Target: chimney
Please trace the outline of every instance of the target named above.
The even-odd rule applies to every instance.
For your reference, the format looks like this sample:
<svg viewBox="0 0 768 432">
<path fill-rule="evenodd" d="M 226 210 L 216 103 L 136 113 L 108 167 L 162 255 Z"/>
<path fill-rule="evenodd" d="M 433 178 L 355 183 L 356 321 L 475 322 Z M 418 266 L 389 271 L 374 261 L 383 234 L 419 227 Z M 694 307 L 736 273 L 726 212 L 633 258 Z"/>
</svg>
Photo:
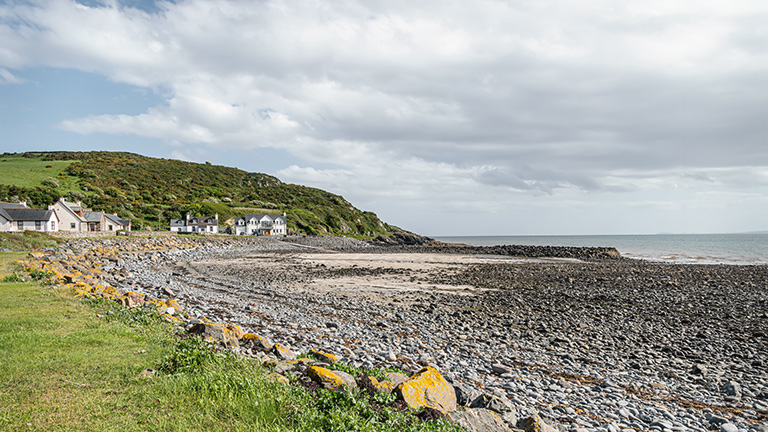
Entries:
<svg viewBox="0 0 768 432">
<path fill-rule="evenodd" d="M 19 204 L 25 207 L 27 207 L 27 205 L 26 201 L 20 201 Z"/>
</svg>

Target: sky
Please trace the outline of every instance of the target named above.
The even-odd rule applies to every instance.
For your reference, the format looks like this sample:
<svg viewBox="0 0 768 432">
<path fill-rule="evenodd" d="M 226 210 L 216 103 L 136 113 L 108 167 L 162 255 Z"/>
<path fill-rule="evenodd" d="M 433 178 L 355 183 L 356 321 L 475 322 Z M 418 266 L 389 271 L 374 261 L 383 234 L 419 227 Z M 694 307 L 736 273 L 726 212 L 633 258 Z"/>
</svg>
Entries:
<svg viewBox="0 0 768 432">
<path fill-rule="evenodd" d="M 605 0 L 347 1 L 198 0 L 160 1 L 138 0 L 0 0 L 0 151 L 107 150 L 231 166 L 340 194 L 360 209 L 376 212 L 383 221 L 423 235 L 547 235 L 689 233 L 720 233 L 768 230 L 768 25 L 768 3 L 763 0 Z"/>
</svg>

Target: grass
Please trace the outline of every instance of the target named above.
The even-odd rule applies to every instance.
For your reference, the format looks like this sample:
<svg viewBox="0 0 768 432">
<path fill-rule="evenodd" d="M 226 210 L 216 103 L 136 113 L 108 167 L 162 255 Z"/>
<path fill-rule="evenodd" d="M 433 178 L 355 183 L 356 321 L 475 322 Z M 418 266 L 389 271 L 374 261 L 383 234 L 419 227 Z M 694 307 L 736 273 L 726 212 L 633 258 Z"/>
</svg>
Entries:
<svg viewBox="0 0 768 432">
<path fill-rule="evenodd" d="M 0 178 L 3 178 L 2 183 L 31 188 L 42 186 L 42 181 L 49 177 L 54 178 L 60 185 L 58 189 L 63 191 L 74 190 L 81 190 L 77 184 L 78 178 L 70 176 L 66 174 L 66 169 L 74 160 L 43 161 L 42 156 L 35 158 L 27 158 L 20 155 L 6 155 L 0 157 Z"/>
<path fill-rule="evenodd" d="M 50 247 L 54 247 L 63 241 L 62 239 L 50 236 L 44 233 L 26 230 L 20 233 L 0 232 L 0 249 L 7 249 L 16 252 L 38 250 Z"/>
<path fill-rule="evenodd" d="M 60 288 L 47 288 L 26 277 L 21 282 L 0 282 L 0 346 L 3 356 L 0 366 L 0 430 L 29 431 L 419 431 L 459 430 L 442 420 L 422 423 L 408 413 L 372 409 L 372 402 L 386 403 L 392 396 L 376 395 L 372 397 L 360 391 L 333 393 L 323 390 L 311 393 L 302 388 L 282 384 L 269 378 L 268 371 L 258 362 L 215 349 L 198 338 L 182 338 L 152 309 L 124 309 L 106 300 L 73 298 L 73 292 Z M 0 253 L 0 277 L 19 272 L 12 263 L 25 255 L 20 253 Z M 145 376 L 143 370 L 159 370 L 155 376 Z"/>
</svg>

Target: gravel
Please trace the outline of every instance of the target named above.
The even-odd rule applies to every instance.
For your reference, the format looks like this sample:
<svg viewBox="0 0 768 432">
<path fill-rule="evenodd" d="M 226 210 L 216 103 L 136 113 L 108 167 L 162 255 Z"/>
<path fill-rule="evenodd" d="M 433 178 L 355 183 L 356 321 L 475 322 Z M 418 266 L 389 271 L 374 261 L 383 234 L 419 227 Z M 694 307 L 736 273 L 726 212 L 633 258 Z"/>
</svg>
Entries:
<svg viewBox="0 0 768 432">
<path fill-rule="evenodd" d="M 395 267 L 329 269 L 300 262 L 296 256 L 307 251 L 412 252 L 468 253 L 466 248 L 444 245 L 376 247 L 349 238 L 309 238 L 255 239 L 244 242 L 212 241 L 194 249 L 129 254 L 103 269 L 117 276 L 112 283 L 133 286 L 156 296 L 172 293 L 196 316 L 234 323 L 301 353 L 314 348 L 339 354 L 346 362 L 365 367 L 388 365 L 412 372 L 429 363 L 439 369 L 465 395 L 491 394 L 514 405 L 519 416 L 537 413 L 562 430 L 605 431 L 630 430 L 685 431 L 765 431 L 768 423 L 768 266 L 749 266 L 664 264 L 618 258 L 611 252 L 597 249 L 569 250 L 565 257 L 581 261 L 482 264 L 462 267 L 459 271 L 417 274 Z M 422 283 L 474 287 L 472 294 L 431 293 L 428 289 L 369 298 L 344 292 L 313 293 L 306 287 L 318 278 L 369 277 L 377 272 Z M 218 260 L 237 258 L 247 265 L 224 265 Z M 495 248 L 498 254 L 510 256 L 516 248 Z M 261 265 L 266 258 L 285 265 Z M 475 249 L 470 253 L 489 254 L 491 249 Z M 555 248 L 552 255 L 565 256 Z"/>
</svg>

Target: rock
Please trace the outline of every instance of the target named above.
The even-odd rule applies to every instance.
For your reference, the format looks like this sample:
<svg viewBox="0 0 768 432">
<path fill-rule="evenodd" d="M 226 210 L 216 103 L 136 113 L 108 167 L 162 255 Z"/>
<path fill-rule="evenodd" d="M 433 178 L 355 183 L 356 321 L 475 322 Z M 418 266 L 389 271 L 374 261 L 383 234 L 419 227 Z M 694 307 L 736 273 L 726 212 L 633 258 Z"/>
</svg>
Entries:
<svg viewBox="0 0 768 432">
<path fill-rule="evenodd" d="M 457 406 L 456 396 L 454 388 L 447 382 L 437 370 L 432 367 L 428 366 L 423 368 L 418 372 L 395 388 L 395 392 L 399 398 L 405 401 L 408 406 L 415 409 L 425 407 L 436 409 L 444 413 L 450 412 L 456 410 Z"/>
<path fill-rule="evenodd" d="M 558 432 L 556 429 L 548 425 L 542 420 L 538 414 L 534 414 L 534 415 L 523 419 L 518 422 L 517 427 L 527 432 Z"/>
<path fill-rule="evenodd" d="M 273 379 L 271 380 L 276 381 L 287 385 L 291 382 L 284 376 L 278 373 L 273 372 L 268 375 L 268 378 Z"/>
<path fill-rule="evenodd" d="M 483 408 L 488 409 L 497 413 L 509 424 L 517 424 L 517 413 L 514 405 L 510 401 L 494 395 L 482 394 L 470 403 L 469 408 Z"/>
<path fill-rule="evenodd" d="M 491 368 L 494 373 L 501 374 L 510 373 L 514 370 L 511 367 L 498 363 L 491 365 Z"/>
<path fill-rule="evenodd" d="M 143 305 L 145 302 L 145 298 L 146 298 L 145 294 L 136 292 L 128 292 L 125 296 L 127 299 L 127 304 L 124 306 L 131 307 L 137 307 Z"/>
<path fill-rule="evenodd" d="M 190 333 L 199 334 L 205 339 L 214 339 L 228 346 L 238 346 L 238 338 L 235 332 L 231 329 L 229 324 L 207 323 L 196 323 L 187 331 Z"/>
<path fill-rule="evenodd" d="M 356 381 L 352 376 L 344 372 L 331 370 L 318 366 L 312 366 L 309 370 L 307 374 L 312 380 L 320 384 L 325 388 L 332 391 L 341 391 L 347 388 L 352 388 L 356 387 Z"/>
<path fill-rule="evenodd" d="M 498 431 L 502 432 L 510 430 L 498 414 L 486 409 L 481 408 L 477 409 L 473 409 L 454 411 L 447 414 L 450 421 L 458 425 L 465 430 L 469 432 L 494 432 Z"/>
<path fill-rule="evenodd" d="M 240 344 L 245 347 L 253 349 L 256 349 L 260 351 L 267 352 L 272 349 L 272 345 L 270 341 L 266 338 L 255 334 L 246 333 L 240 340 Z"/>
<path fill-rule="evenodd" d="M 707 367 L 705 365 L 701 364 L 698 364 L 694 365 L 691 371 L 692 374 L 697 375 L 706 375 L 708 371 Z"/>
<path fill-rule="evenodd" d="M 368 377 L 371 382 L 378 391 L 382 391 L 387 393 L 391 393 L 397 386 L 409 378 L 401 373 L 391 372 L 386 373 L 387 380 L 382 381 L 378 381 L 375 377 L 371 376 Z"/>
<path fill-rule="evenodd" d="M 286 347 L 280 344 L 275 344 L 272 348 L 271 352 L 279 359 L 284 360 L 295 360 L 297 355 Z"/>
<path fill-rule="evenodd" d="M 331 364 L 338 362 L 338 358 L 334 354 L 318 351 L 320 350 L 310 350 L 309 354 L 321 361 L 326 363 Z"/>
<path fill-rule="evenodd" d="M 454 387 L 457 398 L 457 404 L 460 406 L 467 406 L 476 398 L 481 395 L 482 392 L 476 387 L 468 384 L 459 382 L 454 384 Z"/>
<path fill-rule="evenodd" d="M 720 425 L 720 429 L 718 429 L 722 432 L 738 432 L 738 427 L 731 423 L 727 422 Z"/>
<path fill-rule="evenodd" d="M 298 363 L 296 360 L 284 360 L 278 362 L 274 367 L 274 372 L 278 374 L 282 374 L 295 368 Z"/>
<path fill-rule="evenodd" d="M 738 382 L 734 381 L 728 381 L 723 385 L 722 390 L 726 395 L 735 397 L 739 398 L 742 394 L 741 386 Z"/>
</svg>

